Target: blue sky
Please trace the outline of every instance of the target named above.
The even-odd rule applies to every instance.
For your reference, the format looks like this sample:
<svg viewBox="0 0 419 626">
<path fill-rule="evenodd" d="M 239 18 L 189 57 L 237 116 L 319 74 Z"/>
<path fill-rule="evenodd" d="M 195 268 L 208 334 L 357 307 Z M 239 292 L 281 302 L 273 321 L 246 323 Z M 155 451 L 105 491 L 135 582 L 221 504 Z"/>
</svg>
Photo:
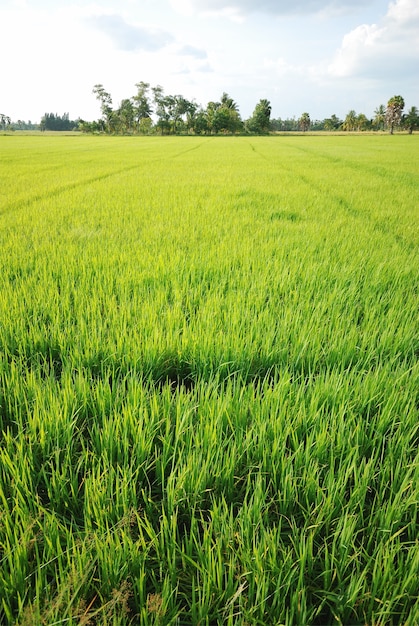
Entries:
<svg viewBox="0 0 419 626">
<path fill-rule="evenodd" d="M 143 81 L 162 86 L 166 94 L 181 94 L 205 106 L 209 100 L 218 100 L 225 90 L 237 102 L 243 119 L 249 117 L 259 99 L 266 98 L 272 103 L 272 116 L 284 118 L 308 112 L 312 119 L 322 119 L 334 113 L 343 119 L 350 108 L 372 117 L 376 107 L 395 95 L 403 95 L 407 107 L 419 105 L 419 0 L 234 0 L 104 0 L 97 2 L 70 0 L 0 0 L 0 36 L 0 112 L 14 119 L 39 121 L 44 112 L 69 113 L 71 118 L 98 119 L 100 110 L 91 89 L 99 82 L 112 94 L 114 107 L 124 98 L 135 95 L 135 83 Z"/>
</svg>

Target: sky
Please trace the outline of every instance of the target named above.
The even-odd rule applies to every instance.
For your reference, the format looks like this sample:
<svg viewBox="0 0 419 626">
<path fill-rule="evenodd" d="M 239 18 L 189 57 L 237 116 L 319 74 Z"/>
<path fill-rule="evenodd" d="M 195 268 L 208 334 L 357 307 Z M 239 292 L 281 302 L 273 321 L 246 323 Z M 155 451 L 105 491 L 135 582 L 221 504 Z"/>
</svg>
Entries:
<svg viewBox="0 0 419 626">
<path fill-rule="evenodd" d="M 45 112 L 69 113 L 71 119 L 81 118 L 89 121 L 100 118 L 100 106 L 92 91 L 95 84 L 102 84 L 112 97 L 114 107 L 136 93 L 136 83 L 143 81 L 163 87 L 165 95 L 179 94 L 204 106 L 210 101 L 217 101 L 225 91 L 236 101 L 243 119 L 250 117 L 258 101 L 264 97 L 271 102 L 273 118 L 290 118 L 308 112 L 312 120 L 326 118 L 334 114 L 343 119 L 350 109 L 373 118 L 375 109 L 394 95 L 402 95 L 408 108 L 419 105 L 419 0 L 233 0 L 102 0 L 95 2 L 76 0 L 0 0 L 0 112 L 12 118 L 38 123 Z"/>
</svg>

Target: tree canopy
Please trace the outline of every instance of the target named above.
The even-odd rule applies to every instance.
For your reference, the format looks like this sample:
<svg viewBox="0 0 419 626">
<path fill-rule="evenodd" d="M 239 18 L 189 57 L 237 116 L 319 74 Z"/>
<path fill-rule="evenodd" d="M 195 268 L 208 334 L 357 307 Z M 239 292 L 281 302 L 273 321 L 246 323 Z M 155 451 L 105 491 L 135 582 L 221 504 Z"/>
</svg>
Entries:
<svg viewBox="0 0 419 626">
<path fill-rule="evenodd" d="M 309 130 L 311 122 L 309 114 L 310 113 L 304 112 L 301 116 L 299 120 L 299 126 L 302 131 L 305 132 Z"/>
<path fill-rule="evenodd" d="M 67 131 L 72 130 L 78 127 L 78 121 L 72 121 L 69 117 L 69 113 L 65 113 L 61 116 L 56 113 L 45 113 L 41 120 L 40 125 L 40 129 L 43 131 L 47 130 L 58 131 Z"/>
<path fill-rule="evenodd" d="M 271 105 L 269 101 L 265 99 L 261 99 L 256 106 L 252 116 L 247 122 L 246 126 L 250 133 L 264 134 L 269 132 L 270 128 Z"/>
<path fill-rule="evenodd" d="M 11 122 L 11 118 L 8 116 L 2 113 L 0 113 L 0 128 L 4 130 L 6 130 L 6 128 L 10 126 Z"/>
<path fill-rule="evenodd" d="M 409 134 L 412 134 L 414 130 L 419 130 L 419 111 L 416 106 L 412 106 L 407 114 L 403 115 L 401 122 L 402 126 L 409 131 Z"/>
<path fill-rule="evenodd" d="M 323 120 L 312 119 L 307 111 L 298 118 L 272 118 L 272 107 L 270 101 L 264 98 L 258 101 L 251 116 L 247 119 L 242 119 L 238 104 L 229 93 L 223 92 L 218 101 L 210 101 L 204 106 L 179 94 L 166 94 L 162 85 L 151 86 L 148 82 L 141 81 L 135 84 L 136 91 L 133 96 L 122 99 L 118 106 L 114 106 L 112 97 L 102 84 L 95 84 L 92 91 L 100 105 L 101 116 L 96 121 L 70 120 L 69 114 L 45 113 L 39 125 L 19 120 L 12 122 L 9 116 L 0 113 L 0 129 L 7 131 L 33 129 L 64 131 L 77 129 L 83 132 L 115 134 L 190 134 L 205 135 L 246 133 L 251 134 L 267 134 L 271 132 L 306 131 L 341 131 L 352 132 L 389 130 L 392 135 L 396 128 L 412 133 L 419 130 L 419 115 L 417 107 L 413 106 L 403 115 L 405 104 L 403 97 L 399 95 L 391 97 L 386 105 L 381 104 L 375 109 L 373 117 L 369 118 L 364 114 L 351 109 L 342 121 L 335 113 Z"/>
<path fill-rule="evenodd" d="M 390 98 L 387 105 L 386 114 L 386 122 L 391 134 L 395 133 L 394 132 L 394 127 L 400 125 L 402 114 L 405 104 L 403 97 L 399 95 Z"/>
</svg>

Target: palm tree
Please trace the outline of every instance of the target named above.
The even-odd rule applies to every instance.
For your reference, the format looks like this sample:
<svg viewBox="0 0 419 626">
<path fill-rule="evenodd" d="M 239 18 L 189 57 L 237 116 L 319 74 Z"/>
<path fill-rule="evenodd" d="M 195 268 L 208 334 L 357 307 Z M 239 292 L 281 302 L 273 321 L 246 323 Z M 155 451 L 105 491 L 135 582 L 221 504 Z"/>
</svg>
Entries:
<svg viewBox="0 0 419 626">
<path fill-rule="evenodd" d="M 120 129 L 124 133 L 128 133 L 133 131 L 135 120 L 135 111 L 133 103 L 131 99 L 122 99 L 119 109 L 115 111 L 115 115 L 119 121 Z"/>
<path fill-rule="evenodd" d="M 238 106 L 236 102 L 225 92 L 224 91 L 221 97 L 221 106 L 229 109 L 238 112 Z"/>
<path fill-rule="evenodd" d="M 412 106 L 410 110 L 404 115 L 402 119 L 402 123 L 403 127 L 409 130 L 409 134 L 412 134 L 414 130 L 419 128 L 419 111 L 416 106 Z"/>
<path fill-rule="evenodd" d="M 271 104 L 267 99 L 261 99 L 257 104 L 254 111 L 252 116 L 246 123 L 246 127 L 249 132 L 261 134 L 262 133 L 268 133 L 270 128 Z"/>
<path fill-rule="evenodd" d="M 357 131 L 363 131 L 367 129 L 370 123 L 367 117 L 362 113 L 360 113 L 357 117 Z"/>
<path fill-rule="evenodd" d="M 355 111 L 356 110 L 350 110 L 346 116 L 344 121 L 342 125 L 343 130 L 348 131 L 352 131 L 356 130 L 357 126 L 357 115 Z"/>
<path fill-rule="evenodd" d="M 404 100 L 402 96 L 398 95 L 399 96 L 393 96 L 388 102 L 386 112 L 386 121 L 387 125 L 390 129 L 390 134 L 394 134 L 394 126 L 400 124 L 403 110 L 405 104 Z"/>
<path fill-rule="evenodd" d="M 382 103 L 374 112 L 375 115 L 374 120 L 374 125 L 375 125 L 377 129 L 381 130 L 385 129 L 384 128 L 386 117 L 386 109 L 385 107 Z"/>
<path fill-rule="evenodd" d="M 311 122 L 309 114 L 305 111 L 301 116 L 298 121 L 299 126 L 302 131 L 305 132 L 309 130 Z"/>
</svg>

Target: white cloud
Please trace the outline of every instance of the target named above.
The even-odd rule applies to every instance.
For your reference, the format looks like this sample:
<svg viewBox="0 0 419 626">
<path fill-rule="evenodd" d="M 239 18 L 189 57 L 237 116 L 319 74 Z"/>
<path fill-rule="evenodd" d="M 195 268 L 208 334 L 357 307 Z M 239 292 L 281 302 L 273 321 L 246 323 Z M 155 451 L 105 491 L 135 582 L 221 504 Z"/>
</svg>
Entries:
<svg viewBox="0 0 419 626">
<path fill-rule="evenodd" d="M 116 14 L 103 14 L 101 15 L 96 15 L 86 18 L 86 22 L 110 37 L 118 49 L 128 51 L 142 50 L 151 51 L 156 51 L 163 48 L 174 40 L 173 36 L 169 33 L 161 30 L 152 29 L 129 23 L 121 16 Z"/>
<path fill-rule="evenodd" d="M 290 63 L 286 61 L 283 57 L 276 59 L 265 59 L 263 65 L 266 70 L 272 75 L 273 72 L 276 78 L 283 78 L 291 76 L 300 76 L 306 73 L 306 69 L 304 66 Z"/>
<path fill-rule="evenodd" d="M 328 69 L 330 77 L 340 77 L 344 78 L 357 76 L 375 79 L 411 75 L 412 80 L 419 80 L 418 66 L 419 50 L 419 3 L 415 0 L 398 0 L 390 5 L 387 13 L 378 24 L 362 24 L 344 36 L 341 45 Z"/>
<path fill-rule="evenodd" d="M 207 54 L 205 50 L 189 45 L 184 45 L 178 50 L 178 54 L 182 56 L 187 56 L 192 57 L 196 59 L 205 59 L 207 58 Z"/>
<path fill-rule="evenodd" d="M 386 27 L 380 28 L 376 24 L 368 25 L 364 24 L 359 26 L 344 36 L 341 46 L 334 60 L 329 67 L 330 74 L 337 77 L 342 77 L 349 76 L 358 72 L 363 61 L 367 58 L 371 59 L 376 53 L 385 39 Z"/>
<path fill-rule="evenodd" d="M 0 110 L 16 119 L 39 120 L 45 111 L 62 113 L 68 110 L 72 118 L 96 119 L 101 110 L 92 92 L 93 85 L 101 82 L 112 95 L 114 106 L 135 92 L 135 83 L 142 80 L 163 86 L 166 93 L 180 93 L 204 105 L 226 91 L 238 102 L 243 117 L 250 115 L 258 98 L 272 100 L 273 116 L 291 116 L 307 110 L 311 116 L 321 118 L 334 112 L 341 116 L 351 108 L 369 113 L 387 96 L 400 92 L 409 104 L 419 104 L 417 60 L 419 56 L 419 0 L 361 0 L 357 2 L 324 0 L 287 0 L 169 0 L 87 0 L 86 4 L 78 0 L 0 0 L 0 23 L 5 25 L 0 38 L 0 58 L 4 59 L 1 76 Z M 350 4 L 360 10 L 339 18 L 334 13 Z M 204 13 L 211 10 L 219 12 L 223 19 L 215 20 L 205 19 Z M 170 2 L 183 12 L 190 11 L 190 17 L 185 17 L 169 8 Z M 333 5 L 334 12 L 317 11 Z M 277 20 L 281 12 L 287 18 Z M 242 22 L 238 28 L 233 20 Z"/>
<path fill-rule="evenodd" d="M 417 28 L 419 25 L 419 3 L 415 0 L 398 0 L 398 1 L 390 3 L 389 9 L 387 15 L 388 19 L 392 20 L 398 24 L 410 28 Z"/>
<path fill-rule="evenodd" d="M 197 13 L 230 17 L 237 20 L 250 13 L 265 13 L 275 15 L 308 14 L 329 11 L 336 13 L 344 11 L 352 10 L 357 7 L 364 7 L 369 4 L 372 4 L 372 0 L 295 0 L 291 2 L 288 0 L 260 0 L 256 3 L 255 0 L 171 0 L 171 3 L 174 8 L 185 15 L 190 15 Z"/>
</svg>

